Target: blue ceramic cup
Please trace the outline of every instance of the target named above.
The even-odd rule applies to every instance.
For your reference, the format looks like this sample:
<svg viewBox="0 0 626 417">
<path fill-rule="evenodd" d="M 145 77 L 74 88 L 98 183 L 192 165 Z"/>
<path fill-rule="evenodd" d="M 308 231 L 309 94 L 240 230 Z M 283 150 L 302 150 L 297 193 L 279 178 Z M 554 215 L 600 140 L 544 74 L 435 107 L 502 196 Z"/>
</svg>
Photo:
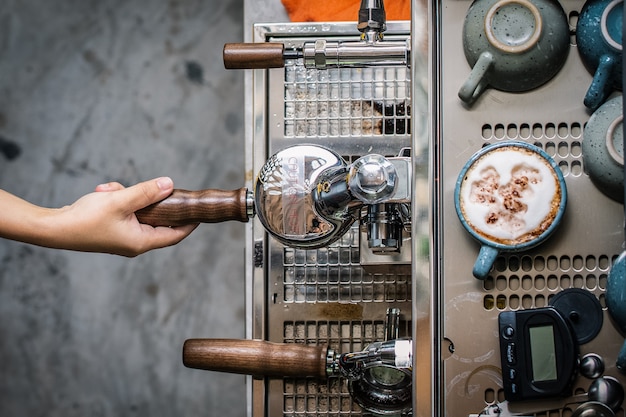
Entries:
<svg viewBox="0 0 626 417">
<path fill-rule="evenodd" d="M 612 266 L 608 279 L 606 290 L 606 300 L 607 308 L 611 317 L 622 333 L 626 333 L 626 252 L 623 252 Z M 621 372 L 626 372 L 626 342 L 624 342 L 617 357 L 616 366 Z"/>
<path fill-rule="evenodd" d="M 540 86 L 555 76 L 565 63 L 570 47 L 569 27 L 565 13 L 559 3 L 554 0 L 475 0 L 470 6 L 465 17 L 463 29 L 463 47 L 466 58 L 472 70 L 458 91 L 459 98 L 468 105 L 472 105 L 489 86 L 502 91 L 519 92 L 530 90 Z"/>
<path fill-rule="evenodd" d="M 515 252 L 529 249 L 539 244 L 549 237 L 560 222 L 565 210 L 567 199 L 567 193 L 565 181 L 561 171 L 552 158 L 537 146 L 522 141 L 505 141 L 486 146 L 472 156 L 460 172 L 456 183 L 454 195 L 456 212 L 463 226 L 482 246 L 473 267 L 473 275 L 479 279 L 486 279 L 498 255 L 502 252 Z"/>
<path fill-rule="evenodd" d="M 594 185 L 607 196 L 621 203 L 624 203 L 624 147 L 623 124 L 623 96 L 618 96 L 608 100 L 603 104 L 592 114 L 583 131 L 582 152 L 584 167 Z"/>
<path fill-rule="evenodd" d="M 576 38 L 578 50 L 583 63 L 593 75 L 593 79 L 584 97 L 584 105 L 592 110 L 596 110 L 614 90 L 622 90 L 622 38 L 623 16 L 623 0 L 588 0 L 584 5 L 579 16 L 576 29 Z"/>
</svg>

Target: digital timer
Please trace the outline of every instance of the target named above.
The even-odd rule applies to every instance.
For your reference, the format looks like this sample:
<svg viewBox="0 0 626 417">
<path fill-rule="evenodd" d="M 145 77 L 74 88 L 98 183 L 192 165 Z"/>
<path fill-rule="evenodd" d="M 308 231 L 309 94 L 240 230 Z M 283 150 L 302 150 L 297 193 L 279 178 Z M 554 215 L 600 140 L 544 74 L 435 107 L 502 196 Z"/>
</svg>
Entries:
<svg viewBox="0 0 626 417">
<path fill-rule="evenodd" d="M 564 317 L 553 307 L 540 308 L 499 313 L 499 334 L 504 393 L 506 401 L 515 401 L 571 395 L 571 385 L 576 374 L 578 355 L 578 344 L 572 329 Z"/>
</svg>

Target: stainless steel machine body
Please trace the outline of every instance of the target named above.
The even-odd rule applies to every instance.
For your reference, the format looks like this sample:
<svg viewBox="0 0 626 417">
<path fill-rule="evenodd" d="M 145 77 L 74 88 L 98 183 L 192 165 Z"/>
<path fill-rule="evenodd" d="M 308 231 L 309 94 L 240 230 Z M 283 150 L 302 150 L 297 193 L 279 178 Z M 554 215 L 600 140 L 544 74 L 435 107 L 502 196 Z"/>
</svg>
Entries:
<svg viewBox="0 0 626 417">
<path fill-rule="evenodd" d="M 411 223 L 409 217 L 401 231 L 400 251 L 379 254 L 369 249 L 366 228 L 356 222 L 338 242 L 324 248 L 307 250 L 286 247 L 267 235 L 256 219 L 248 228 L 248 259 L 253 265 L 248 271 L 248 337 L 283 343 L 327 344 L 338 352 L 359 352 L 372 343 L 385 340 L 385 318 L 388 307 L 401 310 L 399 337 L 411 337 L 412 290 L 411 275 Z M 286 59 L 284 68 L 250 70 L 247 89 L 252 93 L 247 97 L 248 121 L 253 127 L 248 134 L 247 179 L 251 182 L 269 155 L 294 144 L 313 144 L 328 147 L 350 163 L 367 154 L 378 154 L 392 159 L 411 146 L 411 70 L 406 66 L 345 67 L 322 69 L 306 68 L 301 59 Z M 352 399 L 344 377 L 330 376 L 327 381 L 287 378 L 250 379 L 250 411 L 252 415 L 291 416 L 333 415 L 367 415 Z M 358 41 L 360 35 L 354 22 L 331 24 L 257 24 L 254 29 L 254 42 L 283 42 L 286 48 L 300 48 L 304 42 L 321 39 L 329 41 Z M 407 40 L 410 30 L 409 22 L 388 22 L 384 40 Z"/>
</svg>

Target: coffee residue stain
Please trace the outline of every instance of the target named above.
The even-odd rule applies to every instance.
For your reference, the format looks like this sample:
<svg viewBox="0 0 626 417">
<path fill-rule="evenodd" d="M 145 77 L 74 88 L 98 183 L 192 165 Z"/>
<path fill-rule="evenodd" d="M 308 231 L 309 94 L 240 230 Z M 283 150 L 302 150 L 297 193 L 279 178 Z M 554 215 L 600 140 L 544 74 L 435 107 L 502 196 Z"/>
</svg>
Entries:
<svg viewBox="0 0 626 417">
<path fill-rule="evenodd" d="M 363 306 L 359 304 L 343 303 L 330 303 L 328 304 L 316 304 L 316 306 L 319 310 L 319 317 L 329 317 L 340 320 L 363 320 Z"/>
</svg>

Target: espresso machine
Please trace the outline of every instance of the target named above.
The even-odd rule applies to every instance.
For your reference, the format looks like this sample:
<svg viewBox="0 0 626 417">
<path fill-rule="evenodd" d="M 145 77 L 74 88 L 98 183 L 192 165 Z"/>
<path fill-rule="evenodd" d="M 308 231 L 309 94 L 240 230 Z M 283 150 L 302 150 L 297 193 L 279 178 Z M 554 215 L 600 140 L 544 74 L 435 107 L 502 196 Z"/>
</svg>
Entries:
<svg viewBox="0 0 626 417">
<path fill-rule="evenodd" d="M 182 352 L 185 366 L 206 370 L 247 374 L 250 391 L 248 402 L 251 415 L 292 415 L 304 412 L 322 414 L 407 416 L 413 413 L 412 272 L 414 217 L 419 215 L 423 245 L 428 234 L 424 226 L 425 206 L 416 213 L 413 208 L 414 177 L 427 175 L 423 165 L 414 173 L 414 157 L 426 161 L 426 142 L 415 148 L 411 140 L 413 130 L 425 131 L 425 123 L 415 124 L 412 95 L 410 22 L 387 22 L 382 0 L 363 0 L 353 23 L 307 24 L 307 33 L 300 33 L 299 24 L 256 25 L 253 42 L 224 45 L 224 65 L 230 70 L 247 71 L 249 90 L 255 92 L 247 138 L 247 183 L 239 190 L 204 189 L 199 191 L 175 190 L 170 197 L 137 213 L 141 222 L 159 226 L 236 221 L 247 223 L 246 241 L 248 332 L 246 340 L 223 340 L 217 335 L 190 335 Z"/>
<path fill-rule="evenodd" d="M 596 109 L 587 107 L 585 97 L 596 76 L 577 48 L 578 21 L 587 2 L 580 0 L 510 0 L 412 1 L 412 21 L 386 21 L 382 0 L 362 0 L 355 22 L 255 23 L 245 43 L 224 45 L 224 66 L 246 73 L 246 184 L 239 190 L 176 191 L 171 198 L 138 214 L 143 222 L 168 225 L 231 220 L 246 222 L 246 278 L 247 332 L 245 340 L 225 340 L 216 335 L 190 335 L 183 349 L 184 364 L 218 378 L 214 371 L 247 374 L 248 414 L 252 416 L 511 416 L 623 415 L 623 388 L 626 378 L 615 363 L 625 337 L 607 312 L 606 292 L 610 271 L 623 247 L 623 204 L 605 195 L 589 178 L 590 163 L 583 150 Z M 471 272 L 481 245 L 466 232 L 454 208 L 454 185 L 465 164 L 482 148 L 506 141 L 527 142 L 547 154 L 558 168 L 568 189 L 567 205 L 558 229 L 542 244 L 522 251 L 499 253 L 488 273 L 478 281 Z M 465 22 L 483 13 L 496 19 L 521 7 L 523 19 L 538 19 L 546 1 L 565 30 L 559 41 L 559 60 L 548 77 L 527 87 L 507 76 L 503 87 L 485 77 L 468 100 L 463 88 L 479 62 L 488 62 L 481 74 L 494 68 L 489 58 L 470 60 Z M 559 363 L 558 375 L 547 372 L 544 381 L 534 377 L 531 361 L 544 358 L 546 367 Z M 540 43 L 539 31 L 553 23 L 546 19 L 540 26 L 520 25 L 519 34 Z M 614 88 L 603 101 L 622 95 Z M 606 1 L 613 10 L 624 2 Z M 493 32 L 509 37 L 512 31 Z"/>
</svg>

